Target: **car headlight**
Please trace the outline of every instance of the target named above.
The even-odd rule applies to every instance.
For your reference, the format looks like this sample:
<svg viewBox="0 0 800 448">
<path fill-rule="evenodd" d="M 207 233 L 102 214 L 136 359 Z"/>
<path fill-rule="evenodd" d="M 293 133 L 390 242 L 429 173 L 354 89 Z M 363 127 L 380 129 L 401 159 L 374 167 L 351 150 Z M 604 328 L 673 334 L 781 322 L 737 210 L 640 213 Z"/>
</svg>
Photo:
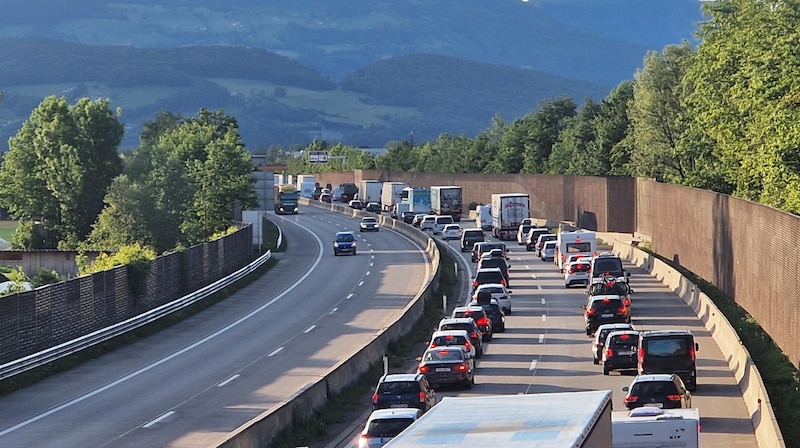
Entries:
<svg viewBox="0 0 800 448">
<path fill-rule="evenodd" d="M 338 248 L 339 246 L 338 242 L 334 242 L 334 247 Z"/>
</svg>

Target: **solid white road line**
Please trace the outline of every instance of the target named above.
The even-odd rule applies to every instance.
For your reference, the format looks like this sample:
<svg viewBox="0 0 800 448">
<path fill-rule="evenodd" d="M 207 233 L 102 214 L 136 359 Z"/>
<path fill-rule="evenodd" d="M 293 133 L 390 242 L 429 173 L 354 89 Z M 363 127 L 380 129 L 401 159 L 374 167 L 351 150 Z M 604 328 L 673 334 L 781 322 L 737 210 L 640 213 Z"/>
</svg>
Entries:
<svg viewBox="0 0 800 448">
<path fill-rule="evenodd" d="M 541 300 L 541 304 L 544 305 L 546 304 L 546 301 L 544 297 L 542 297 Z"/>
<path fill-rule="evenodd" d="M 363 286 L 364 282 L 365 281 L 360 281 L 358 284 L 359 288 L 361 286 Z"/>
<path fill-rule="evenodd" d="M 175 411 L 169 411 L 161 416 L 143 425 L 143 428 L 149 428 L 158 423 L 166 419 L 175 413 Z"/>
<path fill-rule="evenodd" d="M 537 287 L 540 291 L 541 290 L 543 289 L 541 285 L 537 285 Z"/>
<path fill-rule="evenodd" d="M 216 385 L 216 387 L 223 387 L 232 382 L 240 377 L 240 374 L 235 374 L 222 382 Z"/>
</svg>

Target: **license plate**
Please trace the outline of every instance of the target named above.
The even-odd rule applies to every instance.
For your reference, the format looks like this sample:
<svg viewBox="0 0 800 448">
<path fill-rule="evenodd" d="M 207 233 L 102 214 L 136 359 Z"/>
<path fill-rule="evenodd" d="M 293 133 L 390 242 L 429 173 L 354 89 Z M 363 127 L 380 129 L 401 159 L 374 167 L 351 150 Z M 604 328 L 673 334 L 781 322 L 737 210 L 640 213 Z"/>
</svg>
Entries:
<svg viewBox="0 0 800 448">
<path fill-rule="evenodd" d="M 450 370 L 450 368 L 436 368 L 435 372 L 449 372 Z"/>
<path fill-rule="evenodd" d="M 408 404 L 406 403 L 394 403 L 390 405 L 390 408 L 403 408 L 408 407 Z"/>
<path fill-rule="evenodd" d="M 381 443 L 384 444 L 388 443 L 391 439 L 392 441 L 392 437 L 381 437 Z"/>
<path fill-rule="evenodd" d="M 610 318 L 614 317 L 614 315 L 613 313 L 610 313 L 606 314 L 602 314 L 601 317 L 604 318 Z"/>
<path fill-rule="evenodd" d="M 631 355 L 634 353 L 630 351 L 620 351 L 619 354 L 620 356 Z"/>
<path fill-rule="evenodd" d="M 651 407 L 662 408 L 663 406 L 663 404 L 661 403 L 648 403 L 644 404 L 644 407 Z"/>
</svg>

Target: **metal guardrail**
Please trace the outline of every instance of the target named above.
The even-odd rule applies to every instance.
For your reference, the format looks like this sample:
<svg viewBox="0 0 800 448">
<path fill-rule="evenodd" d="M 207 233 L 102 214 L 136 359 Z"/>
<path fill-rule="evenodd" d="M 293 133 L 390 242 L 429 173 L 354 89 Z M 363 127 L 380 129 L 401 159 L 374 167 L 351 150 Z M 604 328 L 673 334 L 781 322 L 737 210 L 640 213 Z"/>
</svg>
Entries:
<svg viewBox="0 0 800 448">
<path fill-rule="evenodd" d="M 234 283 L 254 271 L 268 261 L 272 256 L 271 251 L 269 251 L 241 269 L 209 285 L 182 297 L 176 300 L 134 317 L 59 345 L 44 350 L 7 363 L 0 365 L 0 381 L 34 368 L 39 367 L 113 338 L 153 322 L 163 317 L 187 307 Z"/>
</svg>

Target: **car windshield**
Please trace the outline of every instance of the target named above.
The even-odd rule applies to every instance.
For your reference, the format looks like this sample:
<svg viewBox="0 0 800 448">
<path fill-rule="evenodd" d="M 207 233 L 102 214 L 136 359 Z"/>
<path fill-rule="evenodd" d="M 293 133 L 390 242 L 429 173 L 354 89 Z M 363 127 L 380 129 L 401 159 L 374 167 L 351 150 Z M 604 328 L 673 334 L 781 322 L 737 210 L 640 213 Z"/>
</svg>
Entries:
<svg viewBox="0 0 800 448">
<path fill-rule="evenodd" d="M 499 287 L 491 286 L 487 286 L 489 287 L 483 287 L 479 288 L 479 292 L 488 292 L 494 294 L 501 294 L 505 292 L 503 288 Z"/>
<path fill-rule="evenodd" d="M 340 234 L 342 235 L 337 235 L 336 240 L 338 242 L 350 242 L 354 241 L 354 239 L 353 235 L 349 234 Z"/>
<path fill-rule="evenodd" d="M 676 386 L 672 381 L 644 381 L 635 383 L 632 388 L 630 394 L 633 396 L 660 396 L 673 395 L 678 393 Z"/>
<path fill-rule="evenodd" d="M 613 313 L 623 306 L 621 301 L 618 299 L 605 299 L 601 300 L 596 300 L 592 302 L 591 308 L 598 312 L 603 313 Z"/>
<path fill-rule="evenodd" d="M 501 272 L 493 271 L 495 272 L 481 272 L 476 275 L 476 280 L 481 283 L 499 283 L 503 280 L 503 276 Z"/>
<path fill-rule="evenodd" d="M 367 223 L 375 223 L 377 222 L 376 218 L 370 217 L 364 217 L 366 218 L 362 218 L 362 222 Z"/>
<path fill-rule="evenodd" d="M 399 418 L 395 417 L 393 418 L 371 420 L 367 429 L 367 435 L 373 437 L 395 437 L 415 420 L 412 418 Z"/>
<path fill-rule="evenodd" d="M 459 361 L 463 360 L 463 353 L 459 350 L 454 350 L 430 350 L 426 352 L 423 358 L 423 361 Z"/>
</svg>

